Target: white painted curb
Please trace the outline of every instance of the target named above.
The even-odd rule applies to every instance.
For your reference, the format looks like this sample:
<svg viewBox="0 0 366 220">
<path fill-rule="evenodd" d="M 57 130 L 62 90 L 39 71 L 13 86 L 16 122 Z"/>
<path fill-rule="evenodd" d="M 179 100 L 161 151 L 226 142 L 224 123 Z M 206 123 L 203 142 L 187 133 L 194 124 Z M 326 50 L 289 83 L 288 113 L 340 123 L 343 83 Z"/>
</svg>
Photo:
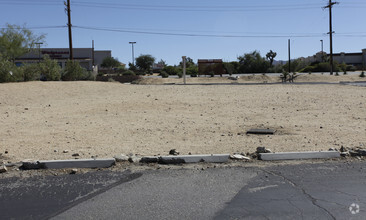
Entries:
<svg viewBox="0 0 366 220">
<path fill-rule="evenodd" d="M 88 159 L 66 160 L 48 160 L 33 162 L 28 162 L 30 161 L 23 162 L 23 168 L 26 169 L 53 169 L 74 168 L 106 168 L 111 166 L 115 164 L 115 159 L 113 158 L 111 159 Z"/>
<path fill-rule="evenodd" d="M 336 158 L 340 157 L 340 152 L 334 151 L 312 151 L 308 152 L 291 152 L 271 153 L 260 153 L 258 157 L 262 160 L 268 161 L 273 160 L 291 160 L 310 159 L 317 159 L 332 158 Z"/>
<path fill-rule="evenodd" d="M 189 163 L 197 163 L 201 162 L 216 163 L 223 163 L 228 162 L 230 154 L 209 154 L 207 155 L 190 155 L 170 156 L 163 156 L 159 158 L 159 162 L 165 164 L 170 164 Z"/>
</svg>

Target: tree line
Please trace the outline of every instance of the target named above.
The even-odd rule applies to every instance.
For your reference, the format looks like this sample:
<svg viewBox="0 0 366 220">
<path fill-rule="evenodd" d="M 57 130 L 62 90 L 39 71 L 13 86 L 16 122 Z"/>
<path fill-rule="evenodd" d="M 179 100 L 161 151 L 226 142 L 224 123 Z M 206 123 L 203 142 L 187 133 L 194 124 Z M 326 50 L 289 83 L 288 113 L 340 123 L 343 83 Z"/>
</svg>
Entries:
<svg viewBox="0 0 366 220">
<path fill-rule="evenodd" d="M 36 43 L 44 43 L 45 35 L 35 35 L 29 30 L 24 27 L 7 24 L 6 28 L 0 30 L 0 82 L 13 82 L 37 80 L 63 80 L 67 81 L 74 80 L 89 80 L 94 78 L 91 72 L 81 67 L 77 61 L 68 60 L 64 69 L 61 68 L 56 61 L 45 55 L 39 63 L 35 63 L 25 64 L 19 67 L 15 65 L 15 59 L 35 49 Z M 274 65 L 274 61 L 277 53 L 271 50 L 264 57 L 257 51 L 246 53 L 241 56 L 237 57 L 237 61 L 227 62 L 223 62 L 223 68 L 226 74 L 274 73 L 303 72 L 329 72 L 330 65 L 325 56 L 325 62 L 317 62 L 309 63 L 305 58 L 292 59 L 290 69 L 287 63 Z M 122 65 L 116 58 L 108 57 L 103 60 L 101 67 L 108 70 L 107 72 L 112 70 L 121 75 L 142 75 L 158 73 L 163 77 L 168 77 L 171 75 L 176 75 L 182 78 L 183 70 L 183 66 L 181 61 L 178 65 L 167 65 L 165 61 L 161 60 L 157 62 L 156 66 L 159 67 L 154 69 L 156 58 L 148 54 L 144 54 L 137 57 L 134 64 L 129 63 L 128 68 Z M 187 57 L 186 68 L 186 74 L 193 77 L 198 76 L 198 65 L 189 57 Z M 341 71 L 345 73 L 348 71 L 356 71 L 355 67 L 348 65 L 335 62 L 333 68 L 337 73 Z M 106 73 L 101 70 L 100 74 Z"/>
<path fill-rule="evenodd" d="M 43 59 L 38 63 L 28 63 L 20 66 L 16 66 L 15 59 L 35 50 L 36 44 L 40 43 L 44 43 L 45 35 L 40 35 L 38 36 L 34 34 L 27 28 L 16 25 L 7 24 L 7 27 L 0 30 L 0 83 L 5 82 L 16 82 L 38 80 L 58 81 L 61 80 L 67 81 L 76 80 L 88 80 L 93 78 L 92 73 L 81 67 L 79 63 L 80 62 L 68 60 L 64 69 L 61 68 L 57 61 L 52 59 L 47 55 L 43 56 Z"/>
</svg>

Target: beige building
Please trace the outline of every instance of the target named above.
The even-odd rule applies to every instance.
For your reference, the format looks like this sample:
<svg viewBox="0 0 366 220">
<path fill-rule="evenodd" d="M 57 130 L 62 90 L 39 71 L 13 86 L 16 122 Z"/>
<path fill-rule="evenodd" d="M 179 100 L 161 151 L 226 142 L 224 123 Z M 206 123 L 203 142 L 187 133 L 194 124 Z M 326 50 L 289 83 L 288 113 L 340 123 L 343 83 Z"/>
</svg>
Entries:
<svg viewBox="0 0 366 220">
<path fill-rule="evenodd" d="M 334 53 L 333 56 L 333 60 L 339 63 L 339 64 L 346 63 L 347 65 L 351 65 L 355 66 L 359 68 L 362 68 L 363 65 L 366 65 L 366 49 L 363 49 L 362 52 L 356 53 L 343 53 L 345 52 L 338 53 Z M 319 52 L 313 56 L 310 56 L 304 59 L 307 61 L 310 62 L 322 62 L 322 52 Z M 325 56 L 329 57 L 329 54 L 324 53 L 324 57 Z"/>
<path fill-rule="evenodd" d="M 69 48 L 42 48 L 39 50 L 36 49 L 31 52 L 16 59 L 15 63 L 19 66 L 25 63 L 33 63 L 38 62 L 44 57 L 42 56 L 48 55 L 51 59 L 55 59 L 63 69 L 70 55 L 69 52 Z M 94 65 L 100 67 L 104 58 L 111 57 L 111 50 L 95 50 L 92 48 L 73 48 L 73 56 L 74 60 L 79 61 L 80 65 L 88 70 L 92 70 Z"/>
</svg>

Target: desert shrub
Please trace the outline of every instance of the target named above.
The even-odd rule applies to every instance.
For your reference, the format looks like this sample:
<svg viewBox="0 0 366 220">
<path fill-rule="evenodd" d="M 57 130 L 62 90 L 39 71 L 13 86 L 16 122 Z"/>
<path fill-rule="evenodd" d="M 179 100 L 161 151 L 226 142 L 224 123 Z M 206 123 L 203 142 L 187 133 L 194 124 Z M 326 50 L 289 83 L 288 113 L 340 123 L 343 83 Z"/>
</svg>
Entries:
<svg viewBox="0 0 366 220">
<path fill-rule="evenodd" d="M 129 76 L 136 75 L 134 71 L 130 70 L 128 70 L 122 73 L 124 74 L 121 75 L 125 76 Z"/>
<path fill-rule="evenodd" d="M 360 77 L 365 77 L 365 74 L 363 70 L 359 76 Z"/>
<path fill-rule="evenodd" d="M 179 68 L 174 66 L 166 66 L 163 68 L 163 72 L 164 71 L 170 75 L 177 75 L 179 71 Z"/>
<path fill-rule="evenodd" d="M 266 71 L 269 73 L 282 73 L 283 71 L 283 65 L 278 64 L 280 65 L 275 65 L 271 67 Z"/>
<path fill-rule="evenodd" d="M 112 78 L 108 78 L 108 82 L 117 82 Z"/>
<path fill-rule="evenodd" d="M 19 67 L 16 66 L 13 62 L 6 60 L 1 60 L 0 58 L 0 83 L 9 82 L 19 82 L 24 80 L 23 72 L 23 68 Z"/>
<path fill-rule="evenodd" d="M 80 80 L 84 80 L 86 79 L 88 74 L 86 70 L 80 66 L 79 62 L 77 61 L 68 60 L 66 63 L 65 69 L 63 71 L 62 77 L 61 77 L 63 81 L 69 81 Z"/>
<path fill-rule="evenodd" d="M 183 72 L 178 72 L 177 74 L 179 78 L 182 78 L 183 76 Z"/>
<path fill-rule="evenodd" d="M 352 71 L 353 72 L 357 70 L 358 69 L 354 66 L 352 65 L 347 65 L 346 70 L 347 71 Z"/>
<path fill-rule="evenodd" d="M 196 77 L 198 74 L 198 67 L 194 65 L 191 66 L 186 69 L 186 74 L 191 76 Z"/>
<path fill-rule="evenodd" d="M 41 76 L 41 80 L 48 81 L 59 81 L 61 78 L 61 68 L 58 64 L 56 60 L 53 60 L 51 59 L 47 56 L 45 56 L 43 60 L 40 64 L 39 67 Z"/>
<path fill-rule="evenodd" d="M 23 81 L 32 81 L 38 79 L 39 79 L 40 75 L 40 65 L 37 63 L 34 63 L 30 64 L 26 64 L 26 65 L 22 67 L 17 67 L 19 68 L 23 68 Z"/>
<path fill-rule="evenodd" d="M 308 66 L 306 67 L 299 72 L 314 72 L 314 71 L 316 68 L 316 66 Z"/>
<path fill-rule="evenodd" d="M 168 78 L 169 76 L 169 74 L 163 70 L 162 72 L 161 70 L 160 76 L 162 76 L 162 78 Z"/>
</svg>

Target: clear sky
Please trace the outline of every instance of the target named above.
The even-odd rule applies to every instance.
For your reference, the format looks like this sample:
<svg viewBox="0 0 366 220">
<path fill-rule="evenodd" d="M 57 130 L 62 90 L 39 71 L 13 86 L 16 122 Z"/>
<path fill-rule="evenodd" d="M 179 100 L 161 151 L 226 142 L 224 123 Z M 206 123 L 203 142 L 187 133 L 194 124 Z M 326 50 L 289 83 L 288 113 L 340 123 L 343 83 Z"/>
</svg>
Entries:
<svg viewBox="0 0 366 220">
<path fill-rule="evenodd" d="M 71 0 L 71 15 L 73 27 L 73 47 L 78 48 L 91 47 L 91 40 L 95 40 L 95 50 L 112 50 L 112 56 L 127 64 L 132 60 L 130 41 L 136 41 L 135 48 L 135 57 L 141 54 L 151 54 L 158 60 L 162 59 L 171 65 L 178 64 L 183 56 L 191 57 L 196 63 L 198 59 L 222 59 L 226 61 L 236 61 L 238 56 L 255 50 L 260 51 L 263 57 L 270 49 L 278 53 L 276 60 L 287 60 L 287 41 L 291 38 L 291 53 L 293 58 L 310 56 L 321 50 L 320 39 L 324 40 L 324 50 L 329 53 L 329 36 L 325 33 L 329 32 L 329 10 L 321 8 L 329 4 L 327 0 L 190 0 L 183 1 L 169 0 L 105 0 L 101 1 L 93 0 Z M 46 34 L 46 44 L 42 47 L 55 48 L 68 48 L 67 16 L 64 10 L 65 6 L 63 0 L 0 0 L 0 27 L 5 27 L 6 23 L 21 25 L 25 24 L 29 28 L 36 34 Z M 333 6 L 334 52 L 359 52 L 366 47 L 366 0 L 338 0 L 339 4 Z"/>
</svg>

